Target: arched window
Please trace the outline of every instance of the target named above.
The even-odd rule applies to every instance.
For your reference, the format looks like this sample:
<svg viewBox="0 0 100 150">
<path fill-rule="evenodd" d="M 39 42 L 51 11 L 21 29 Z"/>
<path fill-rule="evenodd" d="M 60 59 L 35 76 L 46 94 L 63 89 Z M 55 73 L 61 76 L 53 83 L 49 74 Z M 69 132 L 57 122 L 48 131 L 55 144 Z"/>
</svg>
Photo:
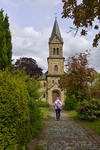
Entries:
<svg viewBox="0 0 100 150">
<path fill-rule="evenodd" d="M 55 48 L 53 48 L 53 53 L 55 56 Z"/>
<path fill-rule="evenodd" d="M 60 82 L 60 80 L 58 80 L 58 85 Z"/>
<path fill-rule="evenodd" d="M 54 80 L 52 80 L 53 85 L 54 84 Z"/>
<path fill-rule="evenodd" d="M 58 70 L 58 66 L 56 64 L 54 67 L 54 71 L 57 72 Z"/>
<path fill-rule="evenodd" d="M 57 55 L 59 55 L 59 48 L 57 48 Z"/>
<path fill-rule="evenodd" d="M 45 96 L 47 95 L 43 94 L 43 98 L 47 97 Z"/>
<path fill-rule="evenodd" d="M 46 87 L 46 83 L 44 81 L 44 87 Z"/>
</svg>

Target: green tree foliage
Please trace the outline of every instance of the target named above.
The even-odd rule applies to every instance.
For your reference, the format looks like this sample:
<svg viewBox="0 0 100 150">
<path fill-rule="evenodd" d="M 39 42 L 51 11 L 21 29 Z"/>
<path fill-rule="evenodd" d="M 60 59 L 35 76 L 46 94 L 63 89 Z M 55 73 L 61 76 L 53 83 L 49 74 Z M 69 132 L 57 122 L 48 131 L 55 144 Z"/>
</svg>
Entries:
<svg viewBox="0 0 100 150">
<path fill-rule="evenodd" d="M 95 79 L 90 88 L 90 93 L 92 98 L 99 99 L 100 99 L 100 73 L 97 73 L 95 77 Z"/>
<path fill-rule="evenodd" d="M 47 102 L 43 101 L 39 100 L 41 101 L 38 101 L 39 108 L 40 107 L 49 107 L 51 105 L 46 101 Z"/>
<path fill-rule="evenodd" d="M 73 24 L 76 26 L 76 34 L 79 28 L 81 29 L 81 35 L 86 35 L 88 33 L 88 29 L 93 28 L 94 28 L 95 32 L 97 30 L 99 30 L 100 14 L 100 0 L 82 0 L 79 4 L 79 1 L 77 0 L 62 0 L 63 4 L 64 2 L 62 16 L 64 18 L 69 18 L 73 20 Z M 95 36 L 94 40 L 93 41 L 93 47 L 97 47 L 99 43 L 100 37 L 100 31 L 98 31 L 98 32 Z M 71 27 L 72 30 L 75 29 Z"/>
<path fill-rule="evenodd" d="M 95 75 L 96 71 L 92 68 L 89 67 L 87 58 L 89 55 L 88 50 L 87 53 L 81 53 L 68 58 L 67 63 L 65 67 L 66 71 L 66 74 L 63 76 L 62 77 L 60 83 L 60 87 L 65 88 L 67 91 L 68 94 L 69 92 L 72 96 L 74 93 L 75 97 L 79 100 L 77 101 L 83 101 L 81 100 L 89 98 L 89 84 L 93 82 L 95 78 Z"/>
<path fill-rule="evenodd" d="M 19 150 L 23 148 L 23 150 L 24 150 L 25 146 L 29 139 L 29 124 L 30 120 L 29 115 L 29 106 L 28 108 L 29 102 L 29 96 L 25 83 L 21 77 L 17 77 L 12 75 L 12 74 L 7 71 L 2 72 L 1 70 L 0 73 L 0 150 Z"/>
<path fill-rule="evenodd" d="M 65 110 L 75 110 L 78 104 L 78 102 L 74 94 L 72 95 L 71 96 L 68 92 L 64 103 L 66 104 L 64 106 Z"/>
<path fill-rule="evenodd" d="M 6 70 L 4 71 L 0 71 L 0 150 L 25 150 L 27 149 L 27 145 L 30 140 L 37 135 L 39 131 L 42 127 L 42 121 L 43 117 L 42 116 L 36 100 L 39 100 L 41 94 L 38 91 L 38 90 L 40 86 L 39 80 L 37 83 L 37 80 L 28 76 L 23 72 L 20 71 L 17 75 L 15 72 L 13 72 L 11 73 Z"/>
<path fill-rule="evenodd" d="M 29 124 L 30 132 L 30 139 L 33 139 L 31 138 L 36 137 L 39 131 L 43 126 L 42 122 L 43 118 L 43 117 L 40 110 L 38 103 L 39 99 L 40 99 L 41 93 L 40 94 L 39 89 L 41 86 L 39 81 L 38 81 L 33 77 L 30 78 L 30 76 L 26 76 L 25 71 L 23 74 L 20 70 L 20 74 L 16 75 L 18 76 L 22 76 L 22 77 L 25 81 L 26 87 L 30 97 L 29 104 L 29 108 L 30 112 L 29 110 L 30 126 Z"/>
<path fill-rule="evenodd" d="M 40 89 L 41 85 L 39 81 L 40 80 L 38 80 L 33 77 L 30 78 L 30 75 L 26 75 L 26 71 L 23 70 L 25 69 L 20 69 L 22 70 L 17 70 L 17 75 L 16 73 L 16 69 L 15 72 L 13 71 L 14 76 L 18 76 L 22 78 L 24 80 L 26 87 L 27 90 L 30 98 L 29 101 L 29 115 L 30 121 L 29 125 L 30 131 L 30 139 L 31 139 L 36 136 L 37 136 L 37 135 L 39 131 L 41 127 L 42 129 L 42 122 L 43 116 L 42 118 L 41 112 L 39 107 L 38 102 L 40 99 L 41 93 L 39 91 L 39 87 Z"/>
<path fill-rule="evenodd" d="M 92 121 L 98 118 L 99 116 L 100 118 L 100 101 L 95 99 L 92 99 L 88 101 L 86 100 L 85 100 L 82 102 L 77 110 L 79 119 L 82 119 Z"/>
<path fill-rule="evenodd" d="M 17 70 L 15 69 L 23 70 L 24 67 L 25 69 L 25 71 L 27 75 L 30 75 L 30 77 L 35 76 L 37 78 L 42 75 L 42 69 L 39 67 L 38 66 L 36 60 L 35 60 L 31 58 L 23 57 L 19 59 L 17 59 L 17 61 L 15 63 L 14 68 L 12 69 Z"/>
<path fill-rule="evenodd" d="M 11 37 L 11 33 L 9 27 L 9 23 L 7 13 L 4 17 L 3 12 L 3 11 L 1 8 L 0 15 L 0 69 L 5 69 L 6 67 L 10 68 L 11 66 L 12 49 Z"/>
<path fill-rule="evenodd" d="M 31 139 L 37 136 L 37 135 L 40 130 L 41 128 L 42 130 L 43 124 L 42 123 L 43 117 L 41 113 L 39 106 L 38 108 L 38 104 L 35 100 L 34 102 L 32 98 L 31 97 L 29 105 L 30 113 L 29 111 L 30 119 L 30 139 Z"/>
</svg>

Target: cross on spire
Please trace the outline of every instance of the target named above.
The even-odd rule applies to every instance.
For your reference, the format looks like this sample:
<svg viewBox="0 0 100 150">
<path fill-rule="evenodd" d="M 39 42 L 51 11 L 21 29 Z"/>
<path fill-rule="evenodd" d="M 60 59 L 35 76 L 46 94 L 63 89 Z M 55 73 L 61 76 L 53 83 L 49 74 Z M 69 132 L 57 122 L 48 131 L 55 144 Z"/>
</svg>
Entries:
<svg viewBox="0 0 100 150">
<path fill-rule="evenodd" d="M 55 12 L 55 19 L 57 19 L 57 14 L 59 13 Z"/>
<path fill-rule="evenodd" d="M 57 19 L 57 17 L 55 17 L 55 20 L 53 28 L 51 35 L 51 37 L 49 39 L 49 43 L 53 40 L 54 36 L 57 36 L 62 43 L 63 43 L 63 40 L 61 36 L 58 24 Z M 55 14 L 57 14 L 56 12 Z"/>
</svg>

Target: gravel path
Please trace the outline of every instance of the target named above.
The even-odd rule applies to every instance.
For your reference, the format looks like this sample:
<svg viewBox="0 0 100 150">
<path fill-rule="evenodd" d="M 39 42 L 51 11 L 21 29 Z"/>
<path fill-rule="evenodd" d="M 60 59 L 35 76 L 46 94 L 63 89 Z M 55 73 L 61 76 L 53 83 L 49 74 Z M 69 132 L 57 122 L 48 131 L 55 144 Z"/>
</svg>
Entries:
<svg viewBox="0 0 100 150">
<path fill-rule="evenodd" d="M 44 150 L 100 150 L 100 147 L 99 142 L 98 142 L 92 138 L 86 130 L 80 125 L 70 119 L 65 112 L 62 111 L 61 113 L 61 117 L 59 121 L 56 120 L 55 115 L 54 107 L 51 107 L 48 114 L 49 118 L 49 120 L 45 120 L 44 123 L 45 123 L 45 127 L 42 133 L 42 138 L 38 141 L 38 145 L 42 147 L 43 149 Z"/>
</svg>

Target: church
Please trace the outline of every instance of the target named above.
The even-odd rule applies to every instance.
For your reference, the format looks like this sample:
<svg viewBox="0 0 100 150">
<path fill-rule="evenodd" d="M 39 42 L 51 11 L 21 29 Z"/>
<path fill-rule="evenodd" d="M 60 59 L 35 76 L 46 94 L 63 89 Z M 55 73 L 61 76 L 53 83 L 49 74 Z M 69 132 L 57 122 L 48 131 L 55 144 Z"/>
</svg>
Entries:
<svg viewBox="0 0 100 150">
<path fill-rule="evenodd" d="M 57 20 L 57 17 L 55 17 L 55 20 L 53 28 L 51 35 L 51 37 L 49 39 L 49 57 L 47 58 L 48 66 L 48 71 L 42 76 L 41 81 L 42 86 L 41 91 L 42 93 L 43 91 L 42 101 L 46 101 L 50 104 L 53 104 L 58 96 L 61 101 L 63 105 L 65 98 L 65 90 L 60 88 L 59 85 L 60 80 L 60 76 L 64 74 L 64 65 L 63 48 L 63 38 L 61 36 Z"/>
</svg>

